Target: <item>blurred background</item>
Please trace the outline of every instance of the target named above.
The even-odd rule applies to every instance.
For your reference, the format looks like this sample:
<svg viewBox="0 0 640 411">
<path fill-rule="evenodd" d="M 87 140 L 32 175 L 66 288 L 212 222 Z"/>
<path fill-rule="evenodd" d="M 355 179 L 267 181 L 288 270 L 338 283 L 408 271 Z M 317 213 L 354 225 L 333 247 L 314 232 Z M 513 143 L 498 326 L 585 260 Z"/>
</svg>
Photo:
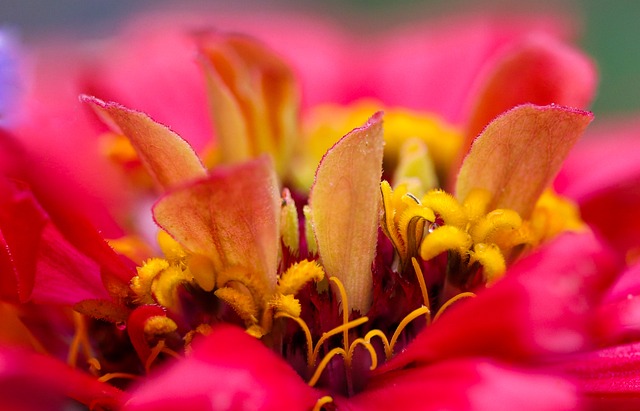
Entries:
<svg viewBox="0 0 640 411">
<path fill-rule="evenodd" d="M 25 42 L 53 33 L 62 31 L 70 35 L 83 37 L 109 34 L 128 15 L 178 4 L 181 9 L 206 5 L 239 11 L 247 10 L 252 13 L 285 9 L 304 10 L 320 13 L 353 31 L 385 30 L 417 18 L 433 18 L 458 12 L 489 12 L 493 11 L 548 12 L 558 11 L 572 16 L 580 23 L 578 45 L 596 60 L 600 73 L 600 85 L 597 98 L 592 108 L 599 115 L 614 116 L 640 112 L 640 1 L 630 0 L 605 1 L 599 0 L 573 0 L 551 1 L 539 0 L 535 2 L 450 0 L 446 1 L 423 0 L 327 0 L 323 1 L 301 0 L 206 1 L 202 0 L 87 0 L 0 0 L 0 24 L 15 28 Z"/>
</svg>

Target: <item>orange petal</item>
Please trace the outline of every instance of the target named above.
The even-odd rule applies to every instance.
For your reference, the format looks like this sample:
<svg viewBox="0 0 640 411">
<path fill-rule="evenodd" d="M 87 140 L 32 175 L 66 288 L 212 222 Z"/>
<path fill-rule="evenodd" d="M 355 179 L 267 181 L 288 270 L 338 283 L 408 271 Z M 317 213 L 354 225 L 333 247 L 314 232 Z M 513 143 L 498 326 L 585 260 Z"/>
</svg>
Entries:
<svg viewBox="0 0 640 411">
<path fill-rule="evenodd" d="M 591 113 L 575 109 L 552 105 L 548 106 L 536 106 L 529 104 L 519 106 L 503 114 L 490 123 L 474 142 L 460 169 L 456 185 L 456 196 L 462 202 L 473 188 L 485 189 L 494 195 L 488 209 L 507 208 L 515 210 L 524 218 L 528 218 L 537 200 L 556 174 L 569 151 L 594 117 Z"/>
<path fill-rule="evenodd" d="M 325 154 L 319 165 L 309 199 L 314 230 L 322 263 L 328 275 L 337 277 L 344 285 L 353 308 L 365 314 L 371 303 L 371 290 L 372 286 L 371 265 L 375 255 L 381 199 L 379 188 L 382 172 L 383 144 L 382 113 L 377 113 L 363 127 L 355 129 L 340 140 Z"/>
<path fill-rule="evenodd" d="M 150 173 L 164 190 L 174 187 L 187 181 L 206 176 L 206 171 L 197 155 L 188 143 L 165 126 L 155 122 L 145 114 L 124 107 L 116 103 L 103 101 L 94 97 L 86 96 L 81 96 L 82 101 L 90 104 L 103 119 L 108 124 L 129 138 L 133 146 Z"/>
<path fill-rule="evenodd" d="M 159 200 L 153 208 L 154 217 L 157 224 L 177 240 L 180 244 L 191 252 L 207 256 L 212 260 L 216 271 L 238 266 L 247 270 L 247 274 L 266 280 L 268 286 L 274 287 L 276 279 L 279 232 L 280 201 L 278 185 L 271 161 L 266 155 L 255 160 L 235 166 L 215 168 L 208 177 L 172 191 Z"/>
<path fill-rule="evenodd" d="M 274 157 L 277 173 L 282 174 L 288 166 L 294 139 L 298 136 L 298 122 L 299 94 L 294 75 L 288 65 L 263 45 L 245 36 L 233 35 L 207 34 L 201 40 L 202 61 L 206 73 L 218 145 L 218 160 L 227 163 L 234 163 L 256 157 L 263 153 L 269 153 Z"/>
</svg>

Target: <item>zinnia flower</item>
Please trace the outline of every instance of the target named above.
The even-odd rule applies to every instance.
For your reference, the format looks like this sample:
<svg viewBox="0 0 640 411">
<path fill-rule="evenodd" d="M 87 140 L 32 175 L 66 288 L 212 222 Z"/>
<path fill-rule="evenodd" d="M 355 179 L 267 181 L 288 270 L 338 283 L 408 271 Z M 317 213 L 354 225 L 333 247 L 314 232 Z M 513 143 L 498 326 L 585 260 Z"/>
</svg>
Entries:
<svg viewBox="0 0 640 411">
<path fill-rule="evenodd" d="M 62 375 L 88 388 L 85 396 L 36 373 L 25 375 L 30 384 L 49 386 L 51 402 L 67 395 L 93 408 L 137 410 L 202 409 L 484 409 L 507 408 L 569 410 L 584 405 L 581 386 L 568 376 L 573 370 L 559 359 L 582 354 L 602 343 L 601 323 L 592 315 L 619 270 L 619 259 L 584 225 L 574 204 L 548 189 L 566 156 L 592 119 L 591 113 L 551 102 L 584 106 L 592 92 L 591 65 L 575 52 L 546 37 L 528 42 L 483 78 L 464 133 L 440 119 L 414 111 L 389 109 L 389 137 L 384 113 L 369 111 L 370 118 L 335 142 L 333 130 L 345 127 L 378 102 L 326 110 L 300 140 L 299 104 L 294 72 L 264 46 L 244 36 L 204 33 L 197 38 L 211 96 L 218 145 L 200 154 L 175 132 L 141 112 L 88 96 L 81 97 L 118 136 L 125 136 L 161 194 L 151 210 L 159 230 L 157 251 L 129 236 L 109 244 L 138 264 L 135 276 L 116 260 L 87 224 L 76 224 L 46 200 L 42 206 L 24 186 L 6 181 L 1 227 L 5 249 L 2 280 L 5 302 L 74 305 L 73 336 L 68 362 L 96 376 L 97 381 L 57 364 Z M 47 364 L 47 358 L 22 352 L 2 376 L 9 380 L 30 362 Z M 32 214 L 12 220 L 8 216 L 26 197 Z M 56 291 L 51 286 L 66 283 L 75 278 L 74 292 Z M 514 83 L 524 87 L 525 92 L 500 92 Z M 541 69 L 517 76 L 534 60 Z M 21 393 L 8 393 L 9 397 L 26 403 Z M 48 209 L 61 216 L 48 220 Z M 38 226 L 20 230 L 25 221 Z M 26 294 L 19 281 L 29 281 Z"/>
</svg>

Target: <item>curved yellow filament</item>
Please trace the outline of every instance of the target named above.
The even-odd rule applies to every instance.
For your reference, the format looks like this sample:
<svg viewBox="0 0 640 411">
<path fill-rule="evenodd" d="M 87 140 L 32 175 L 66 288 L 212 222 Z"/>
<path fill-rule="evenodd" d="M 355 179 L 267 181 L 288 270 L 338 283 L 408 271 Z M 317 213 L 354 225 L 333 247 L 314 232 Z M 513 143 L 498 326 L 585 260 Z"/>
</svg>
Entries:
<svg viewBox="0 0 640 411">
<path fill-rule="evenodd" d="M 473 298 L 477 296 L 473 293 L 471 292 L 465 292 L 458 294 L 450 299 L 442 305 L 436 314 L 433 319 L 434 322 L 441 316 L 443 312 L 453 304 L 462 299 L 467 298 Z"/>
<path fill-rule="evenodd" d="M 118 372 L 114 372 L 116 373 L 108 373 L 98 378 L 98 381 L 102 382 L 106 382 L 116 378 L 129 379 L 130 379 L 134 380 L 139 378 L 139 376 L 133 374 Z"/>
<path fill-rule="evenodd" d="M 429 314 L 430 312 L 429 307 L 421 306 L 413 311 L 404 318 L 398 326 L 395 331 L 390 341 L 389 345 L 391 353 L 393 353 L 394 346 L 401 333 L 409 323 L 418 317 L 424 314 Z"/>
<path fill-rule="evenodd" d="M 428 326 L 431 322 L 430 309 L 430 304 L 427 287 L 426 286 L 421 268 L 417 261 L 415 257 L 412 257 L 411 261 L 415 271 L 417 279 L 418 280 L 423 299 L 423 305 L 430 311 L 426 317 L 427 323 Z"/>
<path fill-rule="evenodd" d="M 298 317 L 292 316 L 284 312 L 278 312 L 273 316 L 276 318 L 286 318 L 290 319 L 294 321 L 298 324 L 305 334 L 306 341 L 307 347 L 307 363 L 309 367 L 313 367 L 314 353 L 314 348 L 311 333 L 305 321 Z"/>
<path fill-rule="evenodd" d="M 381 330 L 377 329 L 372 329 L 374 330 L 370 330 L 365 336 L 364 339 L 368 341 L 372 341 L 370 340 L 375 336 L 379 337 L 381 340 L 383 344 L 385 352 L 386 359 L 388 360 L 391 358 L 392 354 L 391 348 L 387 337 Z"/>
<path fill-rule="evenodd" d="M 362 345 L 366 349 L 369 351 L 371 359 L 371 365 L 369 369 L 372 371 L 376 369 L 378 362 L 377 358 L 377 354 L 374 348 L 370 342 L 364 338 L 358 338 L 352 342 L 350 346 L 348 351 L 347 356 L 349 360 L 347 362 L 350 364 L 352 360 L 355 349 L 358 345 Z"/>
<path fill-rule="evenodd" d="M 362 317 L 357 319 L 341 325 L 327 332 L 323 333 L 319 340 L 317 342 L 313 351 L 312 358 L 313 358 L 312 365 L 315 364 L 315 360 L 317 357 L 320 348 L 323 343 L 329 338 L 341 332 L 346 331 L 348 332 L 349 329 L 354 328 L 367 322 L 369 317 Z M 344 347 L 342 351 L 346 351 Z"/>
<path fill-rule="evenodd" d="M 328 404 L 333 402 L 333 398 L 330 396 L 324 396 L 317 400 L 317 401 L 312 410 L 313 411 L 321 411 L 324 405 Z"/>
<path fill-rule="evenodd" d="M 333 357 L 339 354 L 346 358 L 347 354 L 345 350 L 340 347 L 336 347 L 329 352 L 322 360 L 316 369 L 311 379 L 309 380 L 308 385 L 312 387 L 317 383 L 322 373 L 326 367 Z"/>
</svg>

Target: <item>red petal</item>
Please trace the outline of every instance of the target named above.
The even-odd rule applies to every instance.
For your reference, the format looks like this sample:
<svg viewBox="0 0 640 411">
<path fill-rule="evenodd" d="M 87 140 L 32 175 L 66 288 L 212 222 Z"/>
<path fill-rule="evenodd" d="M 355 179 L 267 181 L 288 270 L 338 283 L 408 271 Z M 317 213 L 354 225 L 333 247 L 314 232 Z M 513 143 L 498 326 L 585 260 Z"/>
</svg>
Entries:
<svg viewBox="0 0 640 411">
<path fill-rule="evenodd" d="M 157 223 L 180 243 L 190 251 L 210 257 L 218 270 L 224 270 L 234 266 L 240 266 L 248 269 L 268 284 L 275 285 L 276 278 L 278 249 L 280 204 L 277 182 L 271 161 L 268 157 L 264 156 L 253 161 L 230 167 L 219 167 L 213 170 L 207 178 L 170 192 L 157 202 L 153 209 L 154 217 Z"/>
<path fill-rule="evenodd" d="M 556 104 L 571 107 L 584 108 L 589 104 L 595 92 L 596 76 L 594 64 L 583 54 L 548 35 L 533 35 L 524 39 L 499 56 L 494 66 L 490 67 L 487 73 L 477 81 L 482 87 L 474 98 L 474 106 L 467 127 L 467 141 L 462 148 L 462 155 L 466 154 L 476 136 L 495 118 L 502 113 L 520 104 L 529 103 L 540 105 Z"/>
<path fill-rule="evenodd" d="M 557 377 L 495 364 L 482 359 L 459 359 L 427 366 L 423 366 L 381 375 L 373 379 L 363 392 L 344 402 L 345 407 L 352 411 L 365 410 L 389 410 L 394 409 L 410 411 L 448 410 L 491 411 L 498 409 L 526 411 L 547 411 L 574 410 L 578 408 L 578 400 L 575 386 L 567 381 Z M 342 406 L 342 400 L 338 400 L 338 406 Z"/>
<path fill-rule="evenodd" d="M 490 123 L 474 142 L 461 167 L 456 184 L 456 196 L 463 201 L 473 188 L 484 188 L 493 194 L 493 199 L 489 209 L 500 208 L 508 208 L 516 211 L 524 218 L 528 217 L 541 193 L 546 189 L 560 168 L 564 159 L 593 117 L 589 112 L 551 105 L 547 106 L 522 105 L 503 114 Z"/>
<path fill-rule="evenodd" d="M 382 172 L 383 145 L 382 114 L 378 113 L 371 118 L 366 125 L 349 133 L 328 150 L 319 165 L 309 199 L 312 213 L 313 227 L 322 263 L 327 274 L 338 277 L 344 285 L 352 306 L 362 313 L 367 312 L 371 303 L 371 291 L 372 286 L 371 267 L 375 254 L 380 206 L 379 186 Z"/>
<path fill-rule="evenodd" d="M 570 353 L 593 345 L 595 337 L 594 320 L 591 312 L 616 274 L 617 264 L 610 251 L 605 249 L 591 234 L 571 234 L 563 235 L 515 263 L 508 271 L 506 277 L 492 287 L 481 292 L 478 297 L 454 307 L 441 318 L 417 336 L 407 349 L 392 360 L 389 366 L 396 368 L 417 362 L 432 362 L 460 356 L 486 356 L 494 358 L 534 360 L 540 356 L 552 353 Z"/>
<path fill-rule="evenodd" d="M 113 125 L 129 138 L 145 166 L 161 187 L 165 190 L 183 183 L 206 175 L 206 171 L 196 154 L 186 141 L 166 127 L 154 121 L 143 113 L 128 109 L 118 104 L 111 102 L 104 102 L 94 97 L 82 96 L 82 101 L 91 104 L 96 110 L 109 123 Z"/>
<path fill-rule="evenodd" d="M 217 411 L 246 409 L 255 410 L 308 410 L 312 408 L 320 394 L 306 384 L 289 365 L 267 348 L 258 340 L 236 327 L 225 325 L 214 328 L 212 333 L 195 344 L 193 356 L 177 362 L 163 372 L 152 377 L 133 391 L 132 398 L 122 410 L 127 411 L 165 411 L 180 409 L 198 411 L 213 410 Z"/>
</svg>

